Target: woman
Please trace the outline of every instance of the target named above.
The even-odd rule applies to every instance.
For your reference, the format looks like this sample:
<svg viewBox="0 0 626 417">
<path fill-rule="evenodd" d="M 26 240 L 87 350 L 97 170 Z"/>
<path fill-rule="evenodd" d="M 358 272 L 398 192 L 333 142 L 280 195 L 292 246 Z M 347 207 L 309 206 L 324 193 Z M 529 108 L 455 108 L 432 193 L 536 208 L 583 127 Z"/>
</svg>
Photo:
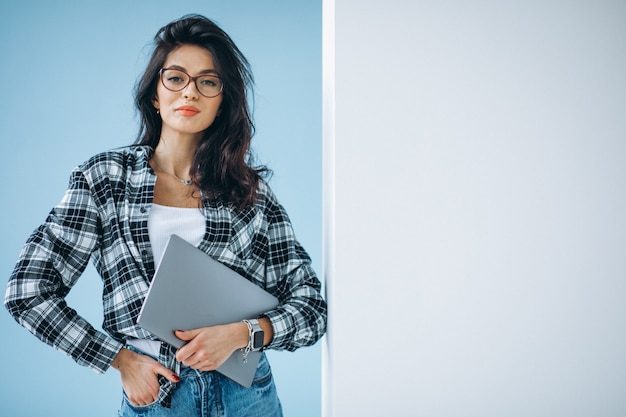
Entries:
<svg viewBox="0 0 626 417">
<path fill-rule="evenodd" d="M 17 321 L 45 342 L 71 356 L 75 361 L 102 373 L 111 366 L 119 371 L 124 394 L 119 416 L 145 415 L 158 416 L 212 415 L 213 411 L 232 416 L 276 416 L 283 415 L 266 357 L 262 355 L 252 388 L 245 388 L 214 371 L 236 350 L 262 347 L 252 345 L 252 330 L 263 330 L 263 348 L 291 350 L 316 343 L 326 330 L 326 305 L 320 293 L 320 282 L 311 268 L 309 256 L 296 240 L 286 213 L 262 177 L 266 169 L 251 167 L 249 149 L 253 129 L 246 94 L 253 82 L 248 63 L 228 35 L 206 17 L 192 15 L 173 22 L 157 32 L 154 52 L 137 87 L 135 100 L 141 117 L 141 129 L 137 144 L 97 155 L 73 170 L 67 192 L 40 227 L 28 239 L 10 279 L 4 304 Z M 150 282 L 169 236 L 175 233 L 279 298 L 278 308 L 244 322 L 176 332 L 177 337 L 188 343 L 177 351 L 135 324 Z M 86 267 L 91 258 L 103 280 L 104 334 L 95 329 L 67 305 L 64 298 Z"/>
</svg>

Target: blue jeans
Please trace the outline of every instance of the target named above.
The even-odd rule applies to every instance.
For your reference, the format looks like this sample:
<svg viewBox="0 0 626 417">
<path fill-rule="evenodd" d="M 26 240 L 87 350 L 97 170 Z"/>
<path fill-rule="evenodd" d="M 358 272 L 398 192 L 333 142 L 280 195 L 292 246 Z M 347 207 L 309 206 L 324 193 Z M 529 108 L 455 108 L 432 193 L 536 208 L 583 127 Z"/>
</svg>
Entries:
<svg viewBox="0 0 626 417">
<path fill-rule="evenodd" d="M 132 406 L 124 392 L 119 417 L 133 417 L 137 416 L 156 417 L 207 417 L 211 416 L 228 417 L 242 417 L 246 416 L 255 417 L 282 417 L 282 409 L 274 383 L 269 363 L 265 355 L 262 355 L 252 386 L 247 389 L 217 372 L 200 372 L 184 366 L 181 370 L 180 381 L 173 392 L 171 408 L 164 408 L 157 402 L 143 406 Z"/>
</svg>

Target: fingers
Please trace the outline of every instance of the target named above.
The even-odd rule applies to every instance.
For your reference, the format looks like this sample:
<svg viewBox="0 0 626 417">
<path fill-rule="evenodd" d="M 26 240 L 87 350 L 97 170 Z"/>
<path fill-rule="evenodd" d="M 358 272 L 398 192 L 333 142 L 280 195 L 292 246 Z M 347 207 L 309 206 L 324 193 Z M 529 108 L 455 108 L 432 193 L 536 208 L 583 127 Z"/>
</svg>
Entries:
<svg viewBox="0 0 626 417">
<path fill-rule="evenodd" d="M 157 376 L 161 375 L 171 382 L 179 382 L 180 378 L 167 368 L 152 358 L 132 352 L 120 367 L 120 371 L 123 388 L 131 404 L 139 406 L 150 404 L 157 400 L 159 395 L 160 387 Z"/>
<path fill-rule="evenodd" d="M 179 339 L 190 342 L 185 345 L 179 349 L 176 354 L 176 359 L 182 363 L 186 366 L 190 366 L 199 361 L 203 358 L 197 357 L 192 360 L 192 356 L 196 355 L 196 351 L 199 347 L 197 343 L 193 343 L 192 340 L 199 334 L 199 330 L 192 330 L 188 331 L 176 330 L 175 334 Z"/>
<path fill-rule="evenodd" d="M 127 381 L 122 383 L 125 392 L 131 404 L 137 406 L 144 406 L 152 403 L 158 399 L 160 387 L 156 378 L 154 377 L 140 381 Z"/>
<path fill-rule="evenodd" d="M 194 352 L 188 355 L 180 354 L 181 359 L 179 360 L 182 364 L 191 368 L 196 369 L 200 371 L 213 371 L 217 369 L 222 364 L 223 360 L 219 356 L 205 352 L 204 350 L 199 350 L 201 351 Z M 179 353 L 176 354 L 178 359 Z"/>
<path fill-rule="evenodd" d="M 130 403 L 136 406 L 143 406 L 148 405 L 155 402 L 158 398 L 159 390 L 158 388 L 155 390 L 150 387 L 145 387 L 148 389 L 143 391 L 127 392 L 126 394 Z"/>
<path fill-rule="evenodd" d="M 194 330 L 185 331 L 181 330 L 176 330 L 175 332 L 175 336 L 180 339 L 184 341 L 189 341 L 196 337 L 202 329 L 196 329 Z"/>
<path fill-rule="evenodd" d="M 197 366 L 200 362 L 204 362 L 208 359 L 206 354 L 202 349 L 199 342 L 194 343 L 194 339 L 201 333 L 201 329 L 196 329 L 187 331 L 179 330 L 175 330 L 175 336 L 182 340 L 189 342 L 177 351 L 176 355 L 176 359 L 180 362 L 189 367 L 200 370 Z"/>
<path fill-rule="evenodd" d="M 217 369 L 223 361 L 220 356 L 211 345 L 198 340 L 192 340 L 176 352 L 176 359 L 184 365 L 193 369 L 204 371 L 211 371 Z M 195 331 L 188 331 L 186 332 L 180 332 L 183 337 L 187 338 L 190 334 L 194 333 L 194 339 L 197 335 Z M 177 331 L 177 336 L 180 334 Z"/>
<path fill-rule="evenodd" d="M 164 377 L 171 382 L 175 383 L 180 382 L 180 377 L 167 368 L 159 364 L 159 368 L 156 369 L 156 373 Z"/>
<path fill-rule="evenodd" d="M 222 325 L 184 331 L 177 330 L 175 334 L 177 337 L 188 342 L 176 352 L 176 359 L 184 365 L 200 371 L 211 371 L 219 368 L 241 344 L 240 340 L 242 325 L 247 337 L 247 327 L 241 323 L 235 323 L 228 325 Z"/>
</svg>

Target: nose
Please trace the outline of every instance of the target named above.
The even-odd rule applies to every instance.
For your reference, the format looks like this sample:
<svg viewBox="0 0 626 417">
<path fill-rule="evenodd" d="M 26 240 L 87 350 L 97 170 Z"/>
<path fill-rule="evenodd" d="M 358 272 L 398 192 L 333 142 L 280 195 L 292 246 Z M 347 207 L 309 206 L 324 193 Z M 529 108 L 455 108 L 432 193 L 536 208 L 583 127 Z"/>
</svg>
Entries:
<svg viewBox="0 0 626 417">
<path fill-rule="evenodd" d="M 182 91 L 182 93 L 183 97 L 187 99 L 194 100 L 198 98 L 199 97 L 199 93 L 196 85 L 195 80 L 192 79 Z"/>
</svg>

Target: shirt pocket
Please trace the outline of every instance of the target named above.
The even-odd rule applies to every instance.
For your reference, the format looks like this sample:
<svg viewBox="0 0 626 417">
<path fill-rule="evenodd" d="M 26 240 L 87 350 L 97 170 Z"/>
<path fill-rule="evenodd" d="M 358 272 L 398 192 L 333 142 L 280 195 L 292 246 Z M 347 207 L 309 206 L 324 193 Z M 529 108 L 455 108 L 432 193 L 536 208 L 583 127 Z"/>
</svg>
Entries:
<svg viewBox="0 0 626 417">
<path fill-rule="evenodd" d="M 255 252 L 255 245 L 259 245 L 259 239 L 263 223 L 263 214 L 255 210 L 246 212 L 241 215 L 235 215 L 232 220 L 231 227 L 231 233 L 228 248 L 234 255 L 243 260 L 247 260 L 253 257 Z"/>
</svg>

